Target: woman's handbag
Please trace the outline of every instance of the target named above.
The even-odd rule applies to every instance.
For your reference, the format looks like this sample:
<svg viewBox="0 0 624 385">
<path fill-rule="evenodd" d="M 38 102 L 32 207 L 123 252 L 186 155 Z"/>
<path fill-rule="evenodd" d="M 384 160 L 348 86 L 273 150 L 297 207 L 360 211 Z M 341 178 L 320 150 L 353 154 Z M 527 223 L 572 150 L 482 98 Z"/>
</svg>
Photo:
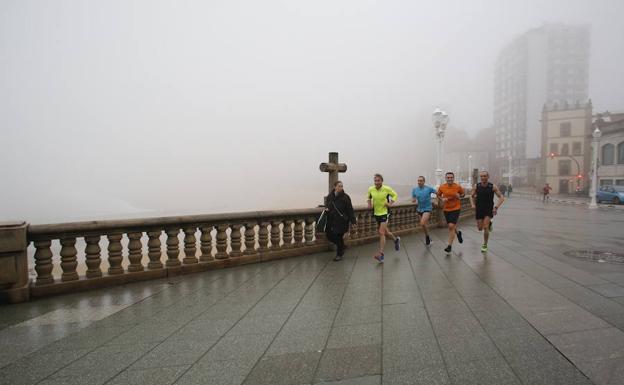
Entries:
<svg viewBox="0 0 624 385">
<path fill-rule="evenodd" d="M 316 222 L 316 232 L 324 232 L 326 231 L 327 221 L 327 214 L 326 210 L 323 210 Z"/>
</svg>

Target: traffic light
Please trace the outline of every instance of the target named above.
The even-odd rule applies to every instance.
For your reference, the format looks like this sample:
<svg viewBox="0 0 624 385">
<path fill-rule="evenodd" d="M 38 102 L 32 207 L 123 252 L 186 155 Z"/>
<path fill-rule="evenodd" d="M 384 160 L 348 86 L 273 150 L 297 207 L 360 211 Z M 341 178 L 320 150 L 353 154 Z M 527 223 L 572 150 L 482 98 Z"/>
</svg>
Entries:
<svg viewBox="0 0 624 385">
<path fill-rule="evenodd" d="M 578 174 L 577 177 L 578 179 L 582 179 L 583 177 L 583 175 L 582 174 Z"/>
<path fill-rule="evenodd" d="M 553 159 L 554 159 L 554 158 L 556 154 L 551 152 L 549 155 L 550 158 Z"/>
</svg>

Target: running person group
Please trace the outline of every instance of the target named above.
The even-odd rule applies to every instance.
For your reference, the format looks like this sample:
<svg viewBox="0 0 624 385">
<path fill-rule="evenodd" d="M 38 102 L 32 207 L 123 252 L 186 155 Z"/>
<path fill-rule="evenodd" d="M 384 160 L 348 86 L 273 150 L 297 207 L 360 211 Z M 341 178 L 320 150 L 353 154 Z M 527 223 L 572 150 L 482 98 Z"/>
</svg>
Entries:
<svg viewBox="0 0 624 385">
<path fill-rule="evenodd" d="M 448 242 L 444 251 L 449 255 L 452 251 L 452 246 L 456 237 L 460 244 L 463 243 L 462 231 L 457 228 L 461 210 L 461 199 L 466 195 L 463 187 L 454 181 L 454 173 L 448 171 L 445 176 L 446 182 L 437 189 L 425 184 L 425 176 L 418 176 L 418 186 L 412 189 L 412 202 L 416 205 L 421 227 L 425 236 L 425 243 L 428 247 L 432 243 L 428 227 L 429 222 L 433 208 L 432 196 L 437 196 L 438 204 L 442 209 L 448 229 Z M 393 242 L 396 251 L 400 250 L 402 240 L 389 231 L 388 224 L 390 217 L 389 208 L 393 206 L 399 197 L 393 188 L 383 183 L 383 176 L 379 174 L 374 174 L 374 185 L 369 187 L 367 197 L 368 208 L 372 210 L 377 223 L 379 239 L 379 247 L 374 257 L 380 263 L 384 263 L 386 238 L 390 238 Z M 475 212 L 478 230 L 484 232 L 484 241 L 481 248 L 481 252 L 486 252 L 490 233 L 492 229 L 492 220 L 505 199 L 497 186 L 489 182 L 489 173 L 483 170 L 480 174 L 480 182 L 472 187 L 470 198 L 471 205 Z M 337 245 L 337 252 L 336 261 L 341 260 L 344 250 L 343 236 L 348 232 L 350 226 L 356 226 L 355 218 L 349 197 L 344 192 L 342 182 L 336 182 L 333 193 L 326 197 L 326 205 L 329 216 L 331 235 L 328 239 Z M 494 195 L 498 196 L 498 203 L 494 205 Z"/>
</svg>

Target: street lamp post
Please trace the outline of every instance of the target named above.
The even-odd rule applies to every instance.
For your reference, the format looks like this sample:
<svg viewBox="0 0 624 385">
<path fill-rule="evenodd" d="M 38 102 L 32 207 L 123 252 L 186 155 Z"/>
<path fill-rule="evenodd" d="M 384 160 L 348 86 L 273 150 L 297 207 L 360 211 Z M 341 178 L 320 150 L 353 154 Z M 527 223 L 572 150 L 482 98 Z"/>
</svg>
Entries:
<svg viewBox="0 0 624 385">
<path fill-rule="evenodd" d="M 448 114 L 442 110 L 438 106 L 434 111 L 432 115 L 432 119 L 434 127 L 437 140 L 437 153 L 436 170 L 435 172 L 438 185 L 442 185 L 442 157 L 443 149 L 442 151 L 443 142 L 447 125 L 449 120 Z"/>
<path fill-rule="evenodd" d="M 580 192 L 580 180 L 582 176 L 580 166 L 580 164 L 577 159 L 572 156 L 568 155 L 563 155 L 556 153 L 550 153 L 550 158 L 553 159 L 556 157 L 565 157 L 570 159 L 574 161 L 577 167 L 576 177 L 575 178 L 577 182 L 576 185 L 576 190 Z"/>
<path fill-rule="evenodd" d="M 597 180 L 598 156 L 598 147 L 600 140 L 601 136 L 601 132 L 597 126 L 593 132 L 592 147 L 592 178 L 590 192 L 590 197 L 591 199 L 589 207 L 591 209 L 595 209 L 598 207 L 596 201 L 597 186 L 598 182 Z"/>
<path fill-rule="evenodd" d="M 468 183 L 471 187 L 472 185 L 472 175 L 471 166 L 472 156 L 470 153 L 468 156 Z"/>
<path fill-rule="evenodd" d="M 512 183 L 512 157 L 510 154 L 508 158 L 509 164 L 509 169 L 508 173 L 509 183 L 507 184 L 511 185 Z"/>
</svg>

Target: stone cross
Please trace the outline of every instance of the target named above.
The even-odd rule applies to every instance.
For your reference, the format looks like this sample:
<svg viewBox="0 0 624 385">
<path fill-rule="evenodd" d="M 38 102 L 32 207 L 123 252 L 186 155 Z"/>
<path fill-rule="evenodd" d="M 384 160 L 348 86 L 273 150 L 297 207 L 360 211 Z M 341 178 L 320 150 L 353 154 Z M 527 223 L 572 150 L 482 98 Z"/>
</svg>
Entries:
<svg viewBox="0 0 624 385">
<path fill-rule="evenodd" d="M 343 163 L 339 163 L 339 156 L 337 152 L 329 152 L 329 163 L 321 163 L 319 167 L 320 171 L 329 173 L 329 185 L 328 189 L 330 193 L 333 190 L 334 183 L 338 180 L 338 173 L 343 173 L 347 171 L 347 165 Z"/>
</svg>

